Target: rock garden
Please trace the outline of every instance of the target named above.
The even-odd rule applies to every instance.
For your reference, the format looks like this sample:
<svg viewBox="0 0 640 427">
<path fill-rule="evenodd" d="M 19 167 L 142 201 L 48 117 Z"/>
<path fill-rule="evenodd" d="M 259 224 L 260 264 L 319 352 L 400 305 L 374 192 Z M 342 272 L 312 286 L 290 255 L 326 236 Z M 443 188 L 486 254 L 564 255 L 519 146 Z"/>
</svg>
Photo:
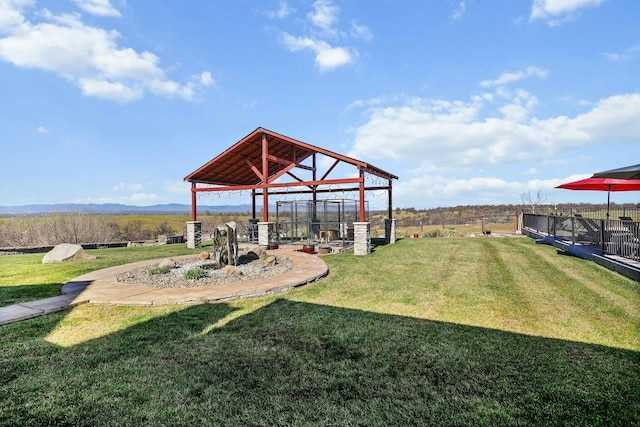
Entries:
<svg viewBox="0 0 640 427">
<path fill-rule="evenodd" d="M 204 252 L 192 258 L 175 260 L 170 258 L 163 260 L 156 264 L 130 270 L 117 276 L 119 282 L 157 288 L 179 288 L 212 286 L 258 279 L 284 273 L 293 269 L 293 261 L 288 257 L 270 255 L 256 247 L 246 248 L 243 254 L 238 257 L 237 265 L 225 265 L 211 258 L 211 254 Z"/>
</svg>

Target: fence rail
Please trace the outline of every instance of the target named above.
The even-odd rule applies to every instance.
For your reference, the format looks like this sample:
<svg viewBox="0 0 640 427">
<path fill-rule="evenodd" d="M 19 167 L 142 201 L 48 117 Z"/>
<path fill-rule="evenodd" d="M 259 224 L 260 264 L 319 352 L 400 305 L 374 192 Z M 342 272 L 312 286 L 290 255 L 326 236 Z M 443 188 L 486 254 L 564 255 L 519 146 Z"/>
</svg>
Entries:
<svg viewBox="0 0 640 427">
<path fill-rule="evenodd" d="M 616 220 L 596 219 L 583 216 L 579 214 L 572 216 L 564 216 L 529 214 L 523 214 L 523 228 L 542 233 L 571 243 L 596 247 L 605 255 L 616 255 L 633 260 L 640 260 L 640 222 L 629 220 Z"/>
</svg>

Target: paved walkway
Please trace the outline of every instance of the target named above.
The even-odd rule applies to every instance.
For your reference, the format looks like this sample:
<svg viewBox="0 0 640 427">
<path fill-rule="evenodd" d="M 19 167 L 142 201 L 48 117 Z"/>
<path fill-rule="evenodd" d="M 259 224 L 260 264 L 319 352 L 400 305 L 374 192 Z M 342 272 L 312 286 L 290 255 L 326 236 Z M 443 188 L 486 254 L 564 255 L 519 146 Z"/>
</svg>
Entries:
<svg viewBox="0 0 640 427">
<path fill-rule="evenodd" d="M 262 296 L 286 291 L 315 281 L 328 274 L 328 267 L 320 257 L 299 252 L 297 246 L 281 246 L 281 249 L 267 251 L 271 255 L 283 255 L 292 259 L 294 267 L 291 271 L 261 279 L 208 287 L 160 289 L 117 282 L 116 277 L 120 273 L 151 264 L 156 264 L 158 260 L 143 261 L 99 270 L 80 276 L 62 286 L 62 295 L 36 301 L 22 303 L 0 308 L 0 325 L 11 323 L 59 311 L 85 303 L 100 304 L 153 306 L 176 304 L 196 304 L 218 302 L 247 297 Z M 194 254 L 181 257 L 173 257 L 174 259 L 194 257 Z"/>
</svg>

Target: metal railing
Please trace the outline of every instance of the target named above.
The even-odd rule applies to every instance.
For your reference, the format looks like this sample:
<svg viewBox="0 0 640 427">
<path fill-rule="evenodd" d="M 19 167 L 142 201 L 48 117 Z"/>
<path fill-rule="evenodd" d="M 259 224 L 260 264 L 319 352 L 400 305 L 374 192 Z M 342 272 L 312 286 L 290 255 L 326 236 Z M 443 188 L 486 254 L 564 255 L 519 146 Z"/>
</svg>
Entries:
<svg viewBox="0 0 640 427">
<path fill-rule="evenodd" d="M 530 214 L 523 214 L 522 226 L 527 229 L 541 233 L 575 244 L 597 247 L 603 254 L 616 255 L 633 260 L 640 260 L 640 221 L 631 221 L 596 219 L 579 216 L 561 216 Z"/>
</svg>

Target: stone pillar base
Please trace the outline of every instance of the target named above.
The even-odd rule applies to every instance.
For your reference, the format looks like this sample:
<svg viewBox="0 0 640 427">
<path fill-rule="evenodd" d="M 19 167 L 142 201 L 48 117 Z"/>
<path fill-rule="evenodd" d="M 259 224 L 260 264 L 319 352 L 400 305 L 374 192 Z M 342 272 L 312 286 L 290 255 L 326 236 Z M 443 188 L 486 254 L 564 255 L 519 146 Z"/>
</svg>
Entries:
<svg viewBox="0 0 640 427">
<path fill-rule="evenodd" d="M 367 255 L 371 253 L 371 245 L 370 226 L 370 222 L 353 222 L 354 230 L 354 255 Z"/>
<path fill-rule="evenodd" d="M 201 247 L 202 243 L 202 234 L 201 230 L 202 224 L 200 221 L 190 221 L 186 222 L 187 228 L 187 248 L 192 249 Z"/>
<path fill-rule="evenodd" d="M 396 219 L 385 219 L 385 239 L 386 243 L 390 244 L 394 244 L 396 241 Z"/>
<path fill-rule="evenodd" d="M 274 229 L 274 222 L 257 222 L 258 230 L 258 244 L 260 249 L 265 250 L 269 249 L 269 240 L 272 233 Z"/>
</svg>

